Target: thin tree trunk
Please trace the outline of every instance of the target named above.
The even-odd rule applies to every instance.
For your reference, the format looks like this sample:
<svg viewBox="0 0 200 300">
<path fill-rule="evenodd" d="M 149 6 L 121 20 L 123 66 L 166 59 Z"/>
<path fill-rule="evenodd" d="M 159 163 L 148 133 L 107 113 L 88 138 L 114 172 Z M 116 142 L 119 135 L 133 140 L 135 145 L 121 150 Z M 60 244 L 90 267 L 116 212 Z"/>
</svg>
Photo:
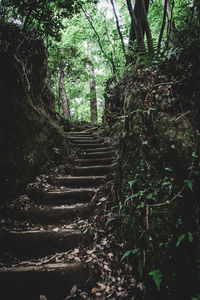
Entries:
<svg viewBox="0 0 200 300">
<path fill-rule="evenodd" d="M 163 18 L 162 23 L 161 29 L 159 37 L 157 50 L 159 54 L 160 51 L 162 39 L 165 27 L 167 14 L 167 6 L 168 0 L 163 0 L 165 1 L 164 4 Z"/>
<path fill-rule="evenodd" d="M 126 51 L 123 37 L 120 27 L 119 20 L 116 12 L 115 5 L 113 0 L 110 0 L 113 10 L 115 17 L 117 29 L 120 37 L 121 42 L 124 55 L 125 59 L 127 58 L 126 55 Z"/>
<path fill-rule="evenodd" d="M 103 46 L 102 45 L 100 37 L 92 22 L 83 7 L 81 7 L 82 10 L 85 16 L 94 32 L 97 38 L 97 41 L 101 50 L 101 51 L 104 56 L 108 61 L 110 64 L 112 68 L 113 74 L 116 75 L 116 69 L 113 59 L 112 61 L 112 57 L 110 58 L 106 53 L 104 50 Z"/>
<path fill-rule="evenodd" d="M 132 29 L 133 30 L 135 34 L 135 38 L 136 38 L 139 51 L 143 53 L 146 52 L 144 41 L 144 38 L 142 30 L 142 22 L 140 8 L 139 3 L 140 2 L 136 1 L 134 11 L 132 5 L 131 0 L 126 0 L 127 5 L 130 17 L 131 17 L 131 21 Z M 135 12 L 136 10 L 140 10 L 138 12 L 138 17 L 136 18 Z M 132 36 L 133 38 L 133 35 Z"/>
<path fill-rule="evenodd" d="M 173 12 L 174 4 L 174 0 L 172 0 L 172 7 L 170 4 L 169 0 L 167 0 L 166 7 L 166 14 L 168 22 L 167 29 L 167 45 L 168 47 L 170 41 L 173 45 L 173 42 L 171 38 L 171 33 L 175 32 L 175 23 L 173 19 Z M 165 6 L 165 0 L 162 0 L 163 9 Z"/>
<path fill-rule="evenodd" d="M 141 54 L 146 52 L 146 49 L 144 41 L 144 32 L 143 27 L 144 29 L 143 22 L 143 8 L 141 0 L 136 0 L 136 2 L 135 4 L 138 10 L 137 23 L 138 40 L 138 45 L 139 51 Z"/>
<path fill-rule="evenodd" d="M 59 94 L 61 99 L 62 99 L 63 115 L 65 118 L 70 119 L 70 115 L 69 102 L 65 88 L 64 83 L 64 74 L 63 70 L 60 70 L 59 83 Z"/>
<path fill-rule="evenodd" d="M 198 23 L 200 24 L 200 4 L 199 0 L 195 0 L 194 3 L 194 7 L 197 18 Z"/>
<path fill-rule="evenodd" d="M 152 37 L 151 30 L 149 24 L 147 15 L 146 8 L 144 1 L 145 0 L 140 0 L 141 2 L 142 9 L 143 21 L 144 27 L 146 34 L 148 47 L 148 51 L 151 56 L 154 54 L 153 40 Z"/>
<path fill-rule="evenodd" d="M 91 117 L 91 121 L 92 123 L 96 123 L 98 118 L 97 115 L 97 104 L 96 89 L 96 85 L 95 78 L 94 69 L 95 68 L 91 67 L 90 74 L 90 107 Z"/>
</svg>

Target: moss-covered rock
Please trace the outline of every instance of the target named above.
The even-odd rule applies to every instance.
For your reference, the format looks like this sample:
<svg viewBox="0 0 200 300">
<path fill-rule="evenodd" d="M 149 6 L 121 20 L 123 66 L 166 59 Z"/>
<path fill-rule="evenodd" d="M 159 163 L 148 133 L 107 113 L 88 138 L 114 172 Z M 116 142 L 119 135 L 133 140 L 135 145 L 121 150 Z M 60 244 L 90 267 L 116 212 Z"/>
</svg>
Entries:
<svg viewBox="0 0 200 300">
<path fill-rule="evenodd" d="M 111 132 L 119 136 L 119 157 L 116 172 L 116 191 L 118 202 L 115 207 L 119 207 L 115 214 L 121 226 L 122 234 L 126 241 L 135 273 L 145 284 L 145 299 L 190 299 L 197 291 L 197 269 L 196 271 L 198 219 L 196 212 L 199 208 L 198 200 L 200 195 L 199 188 L 200 162 L 199 131 L 200 127 L 199 108 L 199 86 L 200 74 L 198 68 L 200 61 L 196 48 L 200 48 L 197 44 L 195 49 L 184 51 L 179 59 L 160 64 L 158 68 L 153 67 L 133 69 L 124 80 L 106 92 L 105 124 Z M 158 291 L 155 282 L 161 279 L 161 284 Z"/>
<path fill-rule="evenodd" d="M 46 67 L 46 57 L 44 45 L 39 41 L 28 35 L 22 34 L 20 28 L 12 25 L 5 25 L 0 27 L 0 187 L 3 192 L 1 194 L 1 199 L 7 198 L 8 194 L 15 192 L 17 188 L 21 187 L 35 174 L 46 168 L 50 160 L 54 159 L 55 155 L 55 149 L 59 149 L 61 154 L 68 151 L 63 130 L 59 125 L 59 121 L 54 110 L 54 97 L 45 85 Z"/>
</svg>

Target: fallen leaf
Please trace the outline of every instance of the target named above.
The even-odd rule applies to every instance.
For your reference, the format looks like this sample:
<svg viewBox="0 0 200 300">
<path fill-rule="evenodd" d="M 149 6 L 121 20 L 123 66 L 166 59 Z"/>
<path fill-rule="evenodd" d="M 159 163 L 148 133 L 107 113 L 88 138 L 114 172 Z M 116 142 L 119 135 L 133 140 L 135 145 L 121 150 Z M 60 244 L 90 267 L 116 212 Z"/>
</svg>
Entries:
<svg viewBox="0 0 200 300">
<path fill-rule="evenodd" d="M 93 287 L 95 288 L 92 288 L 91 292 L 92 294 L 96 294 L 96 293 L 101 291 L 101 288 L 97 287 Z"/>
<path fill-rule="evenodd" d="M 98 283 L 98 285 L 101 290 L 102 291 L 106 289 L 106 285 L 102 283 Z"/>
<path fill-rule="evenodd" d="M 40 295 L 40 300 L 47 300 L 47 297 L 43 295 Z"/>
</svg>

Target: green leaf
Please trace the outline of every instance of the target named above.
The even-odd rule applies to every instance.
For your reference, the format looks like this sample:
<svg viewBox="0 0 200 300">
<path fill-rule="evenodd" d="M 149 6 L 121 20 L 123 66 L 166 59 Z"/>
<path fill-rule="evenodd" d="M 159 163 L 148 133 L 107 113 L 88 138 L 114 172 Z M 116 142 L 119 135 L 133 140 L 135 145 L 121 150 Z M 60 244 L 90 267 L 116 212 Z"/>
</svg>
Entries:
<svg viewBox="0 0 200 300">
<path fill-rule="evenodd" d="M 127 257 L 130 255 L 132 250 L 127 250 L 122 257 L 121 260 L 122 261 Z"/>
<path fill-rule="evenodd" d="M 106 223 L 106 226 L 110 223 L 116 219 L 114 218 L 109 218 Z"/>
<path fill-rule="evenodd" d="M 120 261 L 122 262 L 123 260 L 131 254 L 136 254 L 139 250 L 139 248 L 134 248 L 136 249 L 128 250 L 126 251 L 122 257 Z"/>
<path fill-rule="evenodd" d="M 151 277 L 152 276 L 153 279 L 155 284 L 156 284 L 158 291 L 160 290 L 160 286 L 162 279 L 163 276 L 160 270 L 159 269 L 155 269 L 157 270 L 154 270 L 148 273 Z"/>
<path fill-rule="evenodd" d="M 146 198 L 147 199 L 152 199 L 153 198 L 153 194 L 151 193 L 147 195 Z"/>
<path fill-rule="evenodd" d="M 171 182 L 167 181 L 166 181 L 162 183 L 162 186 L 170 185 Z"/>
<path fill-rule="evenodd" d="M 176 247 L 179 247 L 180 243 L 182 242 L 185 237 L 185 234 L 181 234 L 183 235 L 179 236 L 178 240 L 176 244 Z"/>
<path fill-rule="evenodd" d="M 146 141 L 148 140 L 144 141 L 143 140 L 142 145 L 148 145 L 148 141 Z"/>
<path fill-rule="evenodd" d="M 169 172 L 173 171 L 171 168 L 166 167 L 165 170 L 167 171 L 171 171 Z"/>
<path fill-rule="evenodd" d="M 133 180 L 128 182 L 130 187 L 130 190 L 136 181 L 137 183 L 137 180 Z"/>
<path fill-rule="evenodd" d="M 192 242 L 194 238 L 191 232 L 188 232 L 188 238 L 190 242 Z"/>
<path fill-rule="evenodd" d="M 194 179 L 190 180 L 186 180 L 183 182 L 187 183 L 188 186 L 191 191 L 193 192 L 193 185 Z"/>
<path fill-rule="evenodd" d="M 145 204 L 146 203 L 142 202 L 137 206 L 137 209 L 142 208 L 144 208 Z"/>
<path fill-rule="evenodd" d="M 60 154 L 60 152 L 58 148 L 55 147 L 52 149 L 56 154 Z"/>
<path fill-rule="evenodd" d="M 192 157 L 197 158 L 198 158 L 198 155 L 194 152 L 192 152 Z"/>
<path fill-rule="evenodd" d="M 134 194 L 126 198 L 124 204 L 126 205 L 128 201 L 129 200 L 133 198 L 135 198 L 139 196 L 140 194 L 141 193 L 138 193 Z"/>
</svg>

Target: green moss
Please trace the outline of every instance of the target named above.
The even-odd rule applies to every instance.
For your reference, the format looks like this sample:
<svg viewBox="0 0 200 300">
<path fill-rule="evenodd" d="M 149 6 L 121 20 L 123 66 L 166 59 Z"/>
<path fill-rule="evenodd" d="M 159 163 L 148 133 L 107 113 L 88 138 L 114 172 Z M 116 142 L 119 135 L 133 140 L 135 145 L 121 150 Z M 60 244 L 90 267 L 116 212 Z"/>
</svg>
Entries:
<svg viewBox="0 0 200 300">
<path fill-rule="evenodd" d="M 42 63 L 34 66 L 34 74 L 31 72 L 34 61 L 24 65 L 29 66 L 29 69 L 23 70 L 19 57 L 16 59 L 18 53 L 15 54 L 16 44 L 20 43 L 20 51 L 25 48 L 28 56 L 30 49 L 26 48 L 29 44 L 26 37 L 24 38 L 22 33 L 17 29 L 12 29 L 11 35 L 5 35 L 6 30 L 4 27 L 4 38 L 9 46 L 9 52 L 3 48 L 4 43 L 0 43 L 0 100 L 0 149 L 1 153 L 0 158 L 0 187 L 4 192 L 5 195 L 21 187 L 35 175 L 45 169 L 49 161 L 54 159 L 55 155 L 53 148 L 57 147 L 66 154 L 68 150 L 65 141 L 64 133 L 57 120 L 55 113 L 49 108 L 45 110 L 45 106 L 42 102 L 42 89 L 45 79 L 45 70 L 44 49 L 36 51 L 41 57 Z M 32 89 L 27 90 L 27 79 L 24 73 L 25 71 Z M 31 47 L 40 47 L 41 43 L 34 42 Z M 38 74 L 42 75 L 35 80 L 32 78 Z M 25 55 L 23 57 L 26 63 L 29 57 Z M 52 94 L 49 94 L 52 107 Z M 45 101 L 48 100 L 46 94 Z"/>
</svg>

